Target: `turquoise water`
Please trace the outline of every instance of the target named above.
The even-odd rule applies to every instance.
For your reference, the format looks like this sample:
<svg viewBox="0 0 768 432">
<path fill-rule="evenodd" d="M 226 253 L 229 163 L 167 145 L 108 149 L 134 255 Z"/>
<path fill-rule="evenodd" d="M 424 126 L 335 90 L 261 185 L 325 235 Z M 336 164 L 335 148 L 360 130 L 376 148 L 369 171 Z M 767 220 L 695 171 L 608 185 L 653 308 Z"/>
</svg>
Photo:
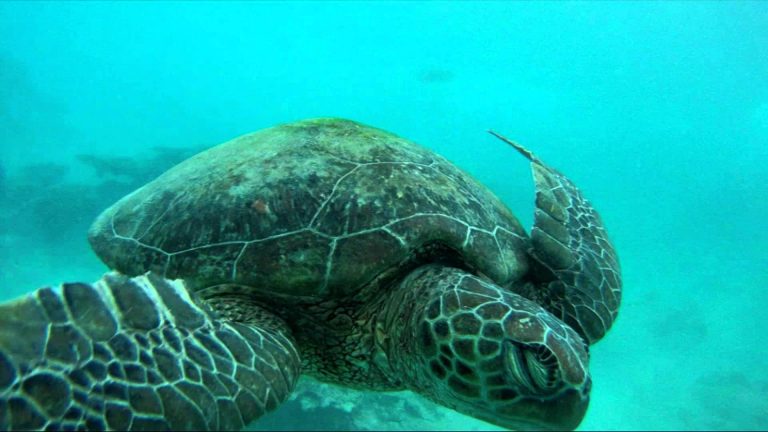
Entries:
<svg viewBox="0 0 768 432">
<path fill-rule="evenodd" d="M 303 3 L 0 3 L 0 7 L 0 298 L 9 299 L 43 285 L 68 280 L 94 281 L 106 270 L 89 250 L 84 233 L 98 211 L 196 151 L 254 130 L 307 117 L 344 116 L 392 131 L 441 153 L 488 185 L 514 210 L 525 226 L 532 224 L 533 188 L 526 161 L 484 132 L 491 127 L 528 146 L 575 181 L 599 209 L 620 255 L 626 284 L 619 321 L 604 340 L 592 348 L 593 396 L 582 429 L 768 429 L 768 340 L 765 329 L 768 298 L 768 2 L 487 3 L 429 2 Z M 491 426 L 434 405 L 408 393 L 380 395 L 327 387 L 305 380 L 292 400 L 253 428 L 486 429 Z"/>
</svg>

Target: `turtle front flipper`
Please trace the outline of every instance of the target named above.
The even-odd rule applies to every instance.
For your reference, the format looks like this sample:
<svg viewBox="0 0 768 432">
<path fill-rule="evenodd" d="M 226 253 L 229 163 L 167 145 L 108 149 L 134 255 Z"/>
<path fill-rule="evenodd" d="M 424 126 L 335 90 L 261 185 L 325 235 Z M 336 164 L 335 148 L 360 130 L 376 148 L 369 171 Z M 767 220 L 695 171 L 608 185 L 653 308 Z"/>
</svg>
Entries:
<svg viewBox="0 0 768 432">
<path fill-rule="evenodd" d="M 276 407 L 289 396 L 299 376 L 300 361 L 292 340 L 284 326 L 274 325 L 276 319 L 257 326 L 252 322 L 241 323 L 218 317 L 209 308 L 190 297 L 182 282 L 163 279 L 150 274 L 134 278 L 109 274 L 93 284 L 74 283 L 40 289 L 19 299 L 0 305 L 0 430 L 60 429 L 169 430 L 237 430 Z"/>
<path fill-rule="evenodd" d="M 531 161 L 536 188 L 536 206 L 533 226 L 531 233 L 534 285 L 523 288 L 521 294 L 538 302 L 575 329 L 591 344 L 603 337 L 616 319 L 621 299 L 621 280 L 619 260 L 603 226 L 600 216 L 576 186 L 564 175 L 545 164 L 530 151 L 493 131 L 488 132 L 509 144 Z"/>
</svg>

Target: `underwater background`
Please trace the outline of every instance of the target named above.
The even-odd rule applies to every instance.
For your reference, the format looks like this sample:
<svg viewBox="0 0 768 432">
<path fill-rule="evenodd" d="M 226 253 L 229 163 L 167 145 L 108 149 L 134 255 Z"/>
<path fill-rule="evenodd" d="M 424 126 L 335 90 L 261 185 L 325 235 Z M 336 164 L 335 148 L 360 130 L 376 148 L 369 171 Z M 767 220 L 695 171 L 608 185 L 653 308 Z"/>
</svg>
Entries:
<svg viewBox="0 0 768 432">
<path fill-rule="evenodd" d="M 407 137 L 442 154 L 489 186 L 529 228 L 532 224 L 533 186 L 527 161 L 484 131 L 491 127 L 535 151 L 541 158 L 568 175 L 599 210 L 621 258 L 625 294 L 618 321 L 606 338 L 591 349 L 592 401 L 581 429 L 768 429 L 768 28 L 767 2 L 379 2 L 113 3 L 0 2 L 0 300 L 11 299 L 41 286 L 66 281 L 94 281 L 106 270 L 87 245 L 86 230 L 99 211 L 192 154 L 245 133 L 307 117 L 334 116 L 357 120 Z M 291 401 L 250 427 L 254 429 L 498 429 L 436 405 L 410 393 L 373 394 L 324 385 L 304 378 Z"/>
</svg>

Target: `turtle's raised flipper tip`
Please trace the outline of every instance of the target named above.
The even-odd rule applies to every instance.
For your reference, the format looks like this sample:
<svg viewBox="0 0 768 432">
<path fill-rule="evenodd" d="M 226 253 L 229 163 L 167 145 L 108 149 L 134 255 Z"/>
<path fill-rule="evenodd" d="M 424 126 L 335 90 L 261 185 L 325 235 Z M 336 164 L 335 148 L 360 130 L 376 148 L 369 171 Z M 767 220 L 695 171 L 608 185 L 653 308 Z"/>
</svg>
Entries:
<svg viewBox="0 0 768 432">
<path fill-rule="evenodd" d="M 520 153 L 532 162 L 541 164 L 541 162 L 536 155 L 521 145 L 513 141 L 498 133 L 491 129 L 486 131 L 514 148 Z"/>
</svg>

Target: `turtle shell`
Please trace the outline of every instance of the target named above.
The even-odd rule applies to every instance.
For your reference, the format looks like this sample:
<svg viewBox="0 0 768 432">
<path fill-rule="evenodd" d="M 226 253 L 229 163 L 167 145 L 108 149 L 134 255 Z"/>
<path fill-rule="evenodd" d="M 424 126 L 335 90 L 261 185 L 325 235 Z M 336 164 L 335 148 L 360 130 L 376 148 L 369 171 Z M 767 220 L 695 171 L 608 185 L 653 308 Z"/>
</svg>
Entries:
<svg viewBox="0 0 768 432">
<path fill-rule="evenodd" d="M 249 134 L 209 149 L 181 163 L 105 210 L 92 225 L 88 238 L 95 252 L 109 267 L 131 276 L 153 271 L 171 279 L 184 278 L 192 290 L 199 291 L 222 286 L 238 286 L 258 294 L 327 299 L 356 294 L 380 285 L 382 277 L 401 277 L 414 266 L 433 261 L 446 261 L 503 284 L 519 279 L 527 270 L 526 250 L 529 239 L 516 218 L 489 190 L 444 158 L 412 142 L 385 131 L 348 120 L 322 118 L 281 125 Z"/>
</svg>

